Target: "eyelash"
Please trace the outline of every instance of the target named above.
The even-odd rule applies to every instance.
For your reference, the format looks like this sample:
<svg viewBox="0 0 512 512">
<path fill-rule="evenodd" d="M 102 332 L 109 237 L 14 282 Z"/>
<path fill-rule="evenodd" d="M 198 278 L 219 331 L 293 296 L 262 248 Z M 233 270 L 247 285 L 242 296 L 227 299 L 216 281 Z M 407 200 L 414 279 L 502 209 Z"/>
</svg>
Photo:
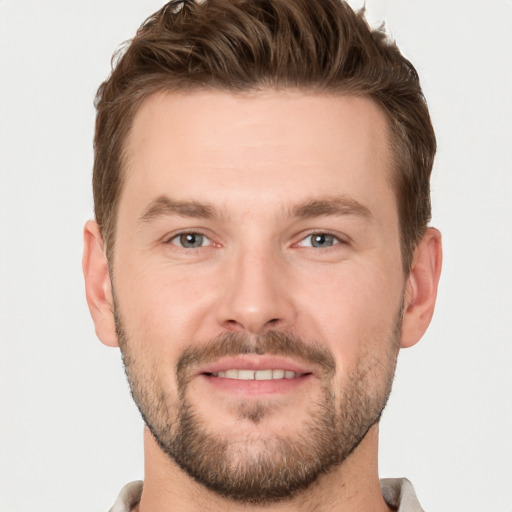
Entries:
<svg viewBox="0 0 512 512">
<path fill-rule="evenodd" d="M 181 232 L 173 235 L 167 239 L 166 239 L 165 243 L 168 244 L 176 245 L 178 248 L 186 250 L 193 249 L 197 249 L 210 246 L 215 245 L 209 237 L 205 234 L 198 231 L 187 231 L 185 232 Z M 205 245 L 201 245 L 194 247 L 185 247 L 182 245 L 178 245 L 178 243 L 173 243 L 174 240 L 179 240 L 183 241 L 183 238 L 189 236 L 202 237 L 209 242 Z"/>
<path fill-rule="evenodd" d="M 308 247 L 319 250 L 326 250 L 331 249 L 335 246 L 340 245 L 346 245 L 348 242 L 339 236 L 327 231 L 314 231 L 305 235 L 297 242 L 292 245 L 295 247 Z M 184 231 L 173 235 L 165 240 L 165 244 L 171 244 L 181 249 L 187 250 L 198 249 L 215 245 L 220 245 L 214 243 L 207 235 L 199 231 Z M 310 245 L 301 245 L 307 240 L 315 236 L 320 237 L 332 237 L 333 243 L 325 247 L 318 247 L 313 245 L 313 241 Z M 202 244 L 194 247 L 183 247 L 183 238 L 188 236 L 203 237 L 203 242 L 205 239 L 208 243 L 205 245 Z M 174 242 L 175 240 L 179 240 L 180 244 Z"/>
<path fill-rule="evenodd" d="M 343 239 L 339 236 L 334 234 L 327 231 L 315 231 L 309 233 L 305 236 L 301 238 L 301 240 L 293 245 L 301 247 L 308 247 L 316 249 L 325 249 L 325 250 L 333 248 L 334 246 L 347 244 L 346 240 Z M 311 242 L 311 245 L 300 245 L 308 239 L 312 239 L 312 237 L 329 237 L 333 239 L 333 244 L 326 247 L 315 247 Z"/>
</svg>

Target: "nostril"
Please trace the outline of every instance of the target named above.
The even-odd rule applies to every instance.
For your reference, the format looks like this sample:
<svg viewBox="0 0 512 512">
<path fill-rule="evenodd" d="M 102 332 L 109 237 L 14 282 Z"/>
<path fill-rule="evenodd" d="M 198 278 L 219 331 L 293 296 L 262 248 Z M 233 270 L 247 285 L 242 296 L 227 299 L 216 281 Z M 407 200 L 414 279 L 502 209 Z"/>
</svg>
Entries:
<svg viewBox="0 0 512 512">
<path fill-rule="evenodd" d="M 248 333 L 257 335 L 262 334 L 270 330 L 274 330 L 279 328 L 283 322 L 283 318 L 277 317 L 267 319 L 262 315 L 256 315 L 252 316 L 249 314 L 242 318 L 236 319 L 236 317 L 227 318 L 221 322 L 224 329 L 231 332 L 240 332 L 244 331 Z"/>
<path fill-rule="evenodd" d="M 239 322 L 235 320 L 231 319 L 229 319 L 225 321 L 225 327 L 229 330 L 233 331 L 244 330 L 244 326 Z"/>
</svg>

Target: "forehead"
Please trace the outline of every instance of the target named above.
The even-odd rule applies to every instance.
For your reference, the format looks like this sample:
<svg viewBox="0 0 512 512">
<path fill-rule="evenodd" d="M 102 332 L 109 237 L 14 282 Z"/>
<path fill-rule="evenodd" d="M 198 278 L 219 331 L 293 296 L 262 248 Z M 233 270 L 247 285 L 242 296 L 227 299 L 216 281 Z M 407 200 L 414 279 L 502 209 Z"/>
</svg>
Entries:
<svg viewBox="0 0 512 512">
<path fill-rule="evenodd" d="M 212 193 L 233 190 L 240 201 L 249 204 L 259 198 L 259 204 L 277 200 L 289 202 L 295 197 L 340 193 L 357 196 L 381 188 L 390 189 L 390 154 L 386 116 L 371 99 L 363 97 L 271 90 L 252 93 L 236 94 L 215 91 L 177 92 L 153 95 L 144 102 L 136 113 L 126 146 L 126 175 L 124 195 L 129 195 L 132 203 L 167 193 L 210 202 Z"/>
</svg>

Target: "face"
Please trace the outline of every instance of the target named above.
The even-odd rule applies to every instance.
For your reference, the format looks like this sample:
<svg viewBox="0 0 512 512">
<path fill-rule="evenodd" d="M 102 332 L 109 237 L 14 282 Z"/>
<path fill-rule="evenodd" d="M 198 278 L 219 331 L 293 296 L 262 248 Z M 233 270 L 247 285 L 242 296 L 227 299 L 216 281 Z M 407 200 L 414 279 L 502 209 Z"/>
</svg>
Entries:
<svg viewBox="0 0 512 512">
<path fill-rule="evenodd" d="M 262 502 L 281 499 L 307 487 L 321 475 L 341 465 L 380 416 L 390 390 L 399 343 L 404 284 L 400 250 L 397 205 L 391 182 L 391 162 L 385 116 L 370 99 L 341 96 L 269 91 L 241 97 L 219 92 L 175 93 L 150 97 L 137 112 L 127 146 L 125 183 L 120 197 L 112 271 L 117 331 L 132 392 L 150 430 L 172 462 L 212 490 L 239 501 Z"/>
</svg>

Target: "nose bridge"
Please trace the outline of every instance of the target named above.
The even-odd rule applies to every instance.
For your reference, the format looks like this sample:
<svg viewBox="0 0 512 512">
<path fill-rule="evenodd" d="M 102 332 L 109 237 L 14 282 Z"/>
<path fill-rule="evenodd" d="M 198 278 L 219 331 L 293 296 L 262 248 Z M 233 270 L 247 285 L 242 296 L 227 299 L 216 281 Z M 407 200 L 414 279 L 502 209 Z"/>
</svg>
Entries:
<svg viewBox="0 0 512 512">
<path fill-rule="evenodd" d="M 261 334 L 271 329 L 281 328 L 293 322 L 294 308 L 286 289 L 282 261 L 267 240 L 267 244 L 246 244 L 238 246 L 233 252 L 230 259 L 225 288 L 219 308 L 219 322 L 226 328 L 233 330 L 243 330 L 253 334 Z"/>
</svg>

